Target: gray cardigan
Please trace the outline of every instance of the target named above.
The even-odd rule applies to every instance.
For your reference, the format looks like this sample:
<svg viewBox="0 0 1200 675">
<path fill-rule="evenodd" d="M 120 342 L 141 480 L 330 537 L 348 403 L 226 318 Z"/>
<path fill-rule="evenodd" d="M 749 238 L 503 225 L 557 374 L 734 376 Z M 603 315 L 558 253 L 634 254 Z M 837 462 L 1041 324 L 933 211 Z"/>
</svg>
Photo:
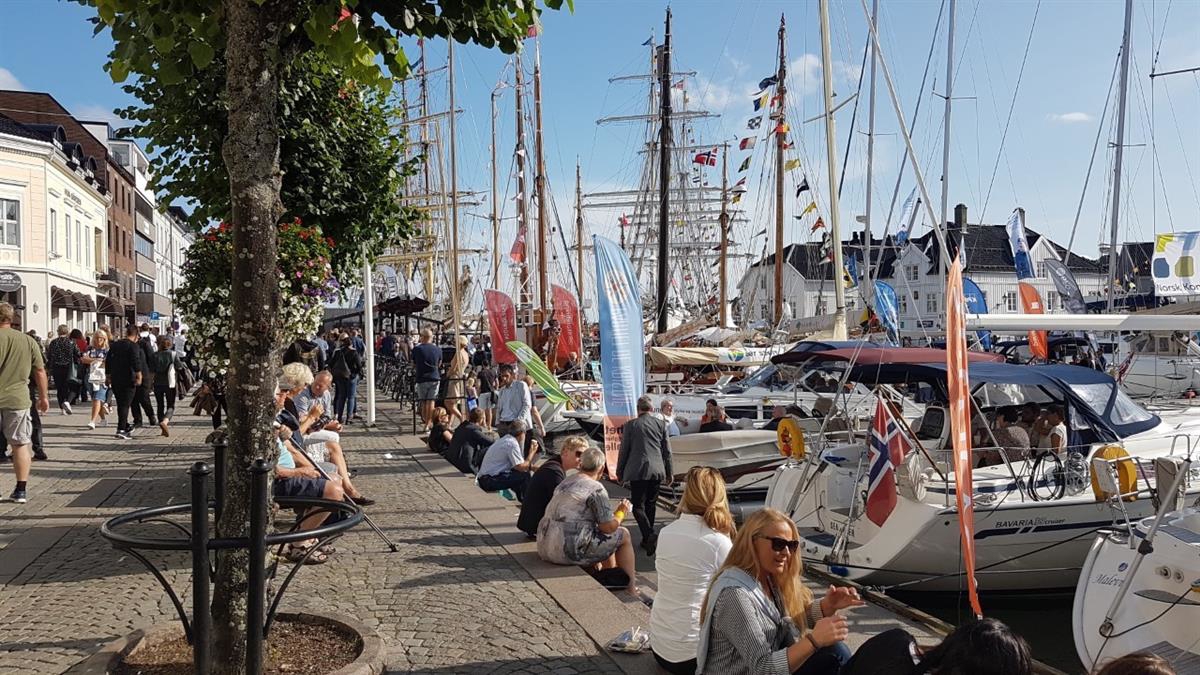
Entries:
<svg viewBox="0 0 1200 675">
<path fill-rule="evenodd" d="M 617 476 L 619 481 L 656 480 L 670 482 L 673 478 L 671 453 L 666 426 L 662 419 L 649 412 L 625 423 L 623 427 L 621 443 L 617 465 Z"/>
</svg>

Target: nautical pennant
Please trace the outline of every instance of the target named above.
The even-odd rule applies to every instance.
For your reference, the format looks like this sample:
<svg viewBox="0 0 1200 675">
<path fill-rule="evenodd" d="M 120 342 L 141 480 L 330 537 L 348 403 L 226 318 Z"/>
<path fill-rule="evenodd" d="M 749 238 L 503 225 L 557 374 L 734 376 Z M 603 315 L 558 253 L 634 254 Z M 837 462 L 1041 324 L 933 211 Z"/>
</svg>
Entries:
<svg viewBox="0 0 1200 675">
<path fill-rule="evenodd" d="M 776 134 L 785 134 L 789 131 L 790 127 L 786 122 L 780 121 L 776 126 L 774 130 Z"/>
<path fill-rule="evenodd" d="M 767 104 L 768 98 L 767 94 L 764 93 L 760 96 L 756 96 L 753 101 L 753 107 L 754 111 L 759 111 Z"/>
<path fill-rule="evenodd" d="M 803 191 L 811 190 L 809 185 L 806 177 L 804 177 L 801 182 L 796 191 L 796 196 L 798 199 Z"/>
<path fill-rule="evenodd" d="M 741 192 L 735 193 L 731 200 L 731 202 L 735 204 L 740 202 L 741 199 L 743 195 L 742 191 Z"/>
<path fill-rule="evenodd" d="M 735 184 L 735 188 L 737 186 L 742 186 L 746 183 L 747 179 L 746 177 L 742 177 L 742 178 L 738 180 Z"/>
<path fill-rule="evenodd" d="M 648 46 L 652 44 L 653 42 L 653 36 L 650 36 L 645 42 L 641 43 L 641 46 Z"/>
<path fill-rule="evenodd" d="M 741 139 L 739 145 L 739 150 L 749 150 L 754 148 L 757 139 L 754 137 L 748 137 Z"/>
<path fill-rule="evenodd" d="M 752 130 L 756 130 L 761 126 L 762 118 L 760 117 L 753 117 L 748 120 L 747 124 L 747 128 Z"/>
<path fill-rule="evenodd" d="M 777 84 L 778 80 L 778 76 L 774 74 L 762 79 L 759 83 L 759 89 L 763 90 L 770 86 Z"/>
<path fill-rule="evenodd" d="M 684 80 L 681 80 L 672 85 L 673 89 L 681 90 L 681 91 L 685 89 L 685 84 Z"/>
<path fill-rule="evenodd" d="M 825 228 L 825 224 L 822 218 L 818 217 L 816 221 L 811 228 L 811 232 L 815 232 L 819 229 Z"/>
<path fill-rule="evenodd" d="M 817 208 L 815 202 L 810 202 L 810 204 L 802 211 L 801 216 L 802 217 L 813 211 Z"/>
<path fill-rule="evenodd" d="M 800 159 L 789 159 L 784 163 L 783 170 L 785 171 L 789 171 L 799 167 L 800 165 Z"/>
<path fill-rule="evenodd" d="M 751 159 L 750 157 L 746 157 L 743 161 L 739 167 L 737 172 L 744 172 L 750 167 Z"/>
<path fill-rule="evenodd" d="M 715 148 L 712 150 L 696 154 L 694 158 L 694 163 L 709 166 L 714 166 L 718 163 L 716 158 L 718 150 Z"/>
<path fill-rule="evenodd" d="M 624 214 L 622 214 L 619 219 L 619 225 L 622 227 L 628 227 L 630 224 L 630 219 Z"/>
</svg>

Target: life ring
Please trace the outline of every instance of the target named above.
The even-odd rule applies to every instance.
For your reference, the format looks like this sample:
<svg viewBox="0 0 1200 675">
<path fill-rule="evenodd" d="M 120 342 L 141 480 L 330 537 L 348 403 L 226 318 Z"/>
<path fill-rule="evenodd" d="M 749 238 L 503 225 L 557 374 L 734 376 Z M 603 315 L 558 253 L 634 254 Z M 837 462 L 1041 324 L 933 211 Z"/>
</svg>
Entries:
<svg viewBox="0 0 1200 675">
<path fill-rule="evenodd" d="M 1106 445 L 1098 450 L 1091 456 L 1093 460 L 1098 459 L 1107 460 L 1114 466 L 1119 489 L 1121 494 L 1128 494 L 1136 491 L 1137 479 L 1137 473 L 1136 464 L 1122 447 L 1114 445 Z M 1096 501 L 1106 501 L 1114 496 L 1101 489 L 1095 471 L 1092 471 L 1091 484 Z M 1136 500 L 1136 494 L 1132 494 L 1124 499 L 1129 502 Z"/>
<path fill-rule="evenodd" d="M 803 429 L 795 418 L 789 416 L 781 418 L 777 431 L 777 438 L 780 454 L 785 457 L 790 457 L 798 460 L 804 457 L 806 449 Z"/>
</svg>

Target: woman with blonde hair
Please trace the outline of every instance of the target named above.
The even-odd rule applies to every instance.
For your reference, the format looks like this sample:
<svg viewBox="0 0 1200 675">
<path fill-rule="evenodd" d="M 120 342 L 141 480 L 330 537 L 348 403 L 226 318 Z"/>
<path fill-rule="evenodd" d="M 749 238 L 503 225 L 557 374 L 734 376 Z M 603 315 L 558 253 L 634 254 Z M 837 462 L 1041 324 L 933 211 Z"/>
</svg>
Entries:
<svg viewBox="0 0 1200 675">
<path fill-rule="evenodd" d="M 467 336 L 459 335 L 457 339 L 455 354 L 448 364 L 446 375 L 447 385 L 444 403 L 450 418 L 450 424 L 457 418 L 461 423 L 466 421 L 465 381 L 467 368 L 469 364 L 469 355 L 467 349 L 469 342 Z"/>
<path fill-rule="evenodd" d="M 733 518 L 728 505 L 725 481 L 716 469 L 698 466 L 690 469 L 686 476 L 684 493 L 678 508 L 679 518 L 660 531 L 655 561 L 659 588 L 650 615 L 651 645 L 655 659 L 664 670 L 675 675 L 694 675 L 696 668 L 696 657 L 702 602 L 714 575 L 725 562 L 732 546 L 731 538 L 735 533 Z"/>
<path fill-rule="evenodd" d="M 799 551 L 800 541 L 795 524 L 781 512 L 766 507 L 750 516 L 737 534 L 729 554 L 710 587 L 704 600 L 697 652 L 697 674 L 718 673 L 732 675 L 836 675 L 852 654 L 843 643 L 849 633 L 846 619 L 836 614 L 839 610 L 864 604 L 853 588 L 831 587 L 819 602 L 814 602 L 811 592 L 803 584 Z"/>
<path fill-rule="evenodd" d="M 80 362 L 88 367 L 84 385 L 87 389 L 92 399 L 91 417 L 87 427 L 94 430 L 97 425 L 103 426 L 107 424 L 106 416 L 107 412 L 105 403 L 108 396 L 108 377 L 105 367 L 105 360 L 107 356 L 109 347 L 109 338 L 107 332 L 102 330 L 97 330 L 93 335 L 89 351 L 81 356 Z"/>
</svg>

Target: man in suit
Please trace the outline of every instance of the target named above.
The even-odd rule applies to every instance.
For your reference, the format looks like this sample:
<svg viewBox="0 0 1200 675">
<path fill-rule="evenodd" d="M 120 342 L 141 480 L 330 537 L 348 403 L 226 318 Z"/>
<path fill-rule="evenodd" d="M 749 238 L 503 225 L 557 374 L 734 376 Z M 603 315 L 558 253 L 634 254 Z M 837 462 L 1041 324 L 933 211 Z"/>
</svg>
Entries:
<svg viewBox="0 0 1200 675">
<path fill-rule="evenodd" d="M 656 547 L 657 537 L 654 528 L 657 495 L 663 483 L 670 485 L 673 481 L 671 454 L 668 433 L 664 421 L 653 413 L 653 404 L 649 396 L 643 396 L 637 400 L 638 417 L 626 423 L 623 428 L 617 467 L 617 481 L 629 483 L 634 516 L 638 524 L 642 537 L 641 545 L 648 555 L 653 555 Z"/>
</svg>

